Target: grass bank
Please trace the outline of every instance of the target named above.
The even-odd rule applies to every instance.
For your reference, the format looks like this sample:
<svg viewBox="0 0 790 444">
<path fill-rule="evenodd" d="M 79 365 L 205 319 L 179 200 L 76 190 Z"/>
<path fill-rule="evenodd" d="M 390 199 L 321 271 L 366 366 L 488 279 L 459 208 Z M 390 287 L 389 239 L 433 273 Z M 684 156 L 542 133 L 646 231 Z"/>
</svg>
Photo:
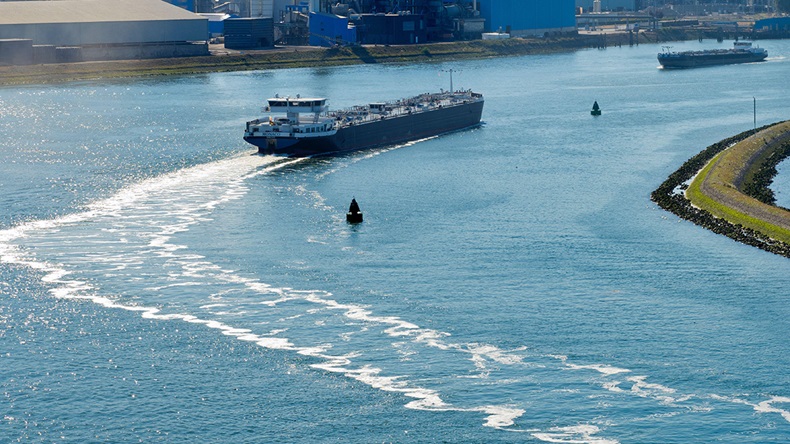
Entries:
<svg viewBox="0 0 790 444">
<path fill-rule="evenodd" d="M 747 212 L 742 212 L 737 208 L 747 208 L 748 212 L 750 206 L 760 204 L 759 202 L 750 202 L 754 199 L 734 189 L 720 183 L 716 185 L 716 194 L 710 193 L 720 198 L 726 195 L 726 199 L 718 200 L 703 191 L 703 183 L 717 175 L 718 170 L 723 169 L 719 164 L 722 159 L 723 153 L 714 158 L 700 173 L 698 178 L 693 181 L 685 192 L 686 196 L 691 202 L 695 206 L 710 213 L 716 217 L 723 219 L 736 226 L 745 227 L 764 234 L 770 238 L 790 244 L 790 230 L 784 226 L 776 225 L 754 216 Z M 776 210 L 783 211 L 785 219 L 790 217 L 790 213 L 775 207 Z M 733 202 L 737 202 L 737 206 L 727 206 Z M 756 208 L 751 208 L 752 214 L 756 213 Z"/>
<path fill-rule="evenodd" d="M 773 205 L 773 194 L 768 187 L 776 171 L 775 166 L 790 154 L 790 121 L 788 121 L 745 132 L 710 146 L 688 161 L 666 181 L 650 196 L 659 206 L 699 225 L 743 243 L 790 258 L 790 211 Z"/>
<path fill-rule="evenodd" d="M 737 143 L 716 156 L 694 179 L 686 192 L 686 196 L 694 205 L 730 222 L 758 231 L 772 238 L 790 244 L 790 211 L 761 201 L 745 193 L 746 184 L 752 184 L 757 173 L 774 153 L 787 151 L 786 146 L 790 140 L 790 122 L 785 122 L 763 130 Z"/>
<path fill-rule="evenodd" d="M 466 59 L 479 59 L 574 51 L 579 49 L 685 39 L 691 37 L 684 33 L 666 32 L 660 34 L 641 32 L 637 40 L 627 34 L 593 35 L 576 35 L 563 37 L 497 40 L 491 41 L 480 40 L 416 45 L 386 46 L 367 46 L 328 48 L 287 48 L 195 57 L 113 61 L 21 66 L 0 66 L 0 85 L 43 84 L 102 79 L 201 74 L 201 73 L 333 66 L 361 64 L 442 62 Z"/>
</svg>

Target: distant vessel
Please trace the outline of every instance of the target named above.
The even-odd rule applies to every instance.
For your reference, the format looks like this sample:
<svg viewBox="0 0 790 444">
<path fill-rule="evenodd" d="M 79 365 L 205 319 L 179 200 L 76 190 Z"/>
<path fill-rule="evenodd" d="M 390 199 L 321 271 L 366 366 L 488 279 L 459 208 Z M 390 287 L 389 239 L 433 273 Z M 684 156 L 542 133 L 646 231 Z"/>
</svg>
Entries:
<svg viewBox="0 0 790 444">
<path fill-rule="evenodd" d="M 669 47 L 665 46 L 664 51 L 657 56 L 659 63 L 665 68 L 688 68 L 717 65 L 755 62 L 764 60 L 767 56 L 767 50 L 757 47 L 753 47 L 751 42 L 740 42 L 736 41 L 733 48 L 729 49 L 719 49 L 696 51 L 671 52 Z"/>
<path fill-rule="evenodd" d="M 336 111 L 328 111 L 327 98 L 276 97 L 268 99 L 267 111 L 274 113 L 285 113 L 285 116 L 263 118 L 247 122 L 243 140 L 258 147 L 260 153 L 301 157 L 332 154 L 406 142 L 473 127 L 480 124 L 484 101 L 483 95 L 467 90 L 422 94 L 411 98 L 388 102 L 379 102 Z M 301 116 L 308 113 L 313 115 Z"/>
</svg>

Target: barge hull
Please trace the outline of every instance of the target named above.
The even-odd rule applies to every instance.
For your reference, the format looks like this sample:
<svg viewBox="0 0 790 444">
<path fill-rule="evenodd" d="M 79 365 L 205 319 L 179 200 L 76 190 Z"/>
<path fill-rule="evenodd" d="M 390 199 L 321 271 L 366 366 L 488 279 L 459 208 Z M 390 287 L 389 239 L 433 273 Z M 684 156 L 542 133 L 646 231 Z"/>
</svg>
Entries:
<svg viewBox="0 0 790 444">
<path fill-rule="evenodd" d="M 729 54 L 725 56 L 709 55 L 676 56 L 664 57 L 659 56 L 658 61 L 665 68 L 687 68 L 722 65 L 757 62 L 762 61 L 768 56 L 764 55 L 758 55 L 750 54 Z"/>
<path fill-rule="evenodd" d="M 296 157 L 304 157 L 333 154 L 408 142 L 477 126 L 480 124 L 484 101 L 480 100 L 467 103 L 421 112 L 351 125 L 339 128 L 333 136 L 305 138 L 296 140 L 287 136 L 273 138 L 259 137 L 245 137 L 246 141 L 258 147 L 261 154 L 286 155 Z"/>
</svg>

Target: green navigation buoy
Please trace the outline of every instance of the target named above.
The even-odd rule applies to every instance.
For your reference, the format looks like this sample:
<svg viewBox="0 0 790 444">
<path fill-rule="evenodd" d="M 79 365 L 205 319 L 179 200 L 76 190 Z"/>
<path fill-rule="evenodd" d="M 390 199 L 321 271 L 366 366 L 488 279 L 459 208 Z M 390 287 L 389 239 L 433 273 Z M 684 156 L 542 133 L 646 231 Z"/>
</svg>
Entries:
<svg viewBox="0 0 790 444">
<path fill-rule="evenodd" d="M 601 111 L 597 101 L 595 101 L 592 108 L 591 115 L 595 116 L 599 116 L 601 115 Z"/>
<path fill-rule="evenodd" d="M 361 223 L 363 220 L 363 215 L 355 199 L 353 197 L 351 203 L 348 213 L 347 211 L 346 219 L 348 223 L 355 224 Z"/>
</svg>

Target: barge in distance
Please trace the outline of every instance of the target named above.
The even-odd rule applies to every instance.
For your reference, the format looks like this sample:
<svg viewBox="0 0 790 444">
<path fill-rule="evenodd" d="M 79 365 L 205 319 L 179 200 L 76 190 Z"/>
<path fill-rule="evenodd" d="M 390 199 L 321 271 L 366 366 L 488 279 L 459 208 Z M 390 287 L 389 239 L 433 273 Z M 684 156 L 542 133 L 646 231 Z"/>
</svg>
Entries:
<svg viewBox="0 0 790 444">
<path fill-rule="evenodd" d="M 329 111 L 326 98 L 279 97 L 269 98 L 266 111 L 285 115 L 254 120 L 246 123 L 244 140 L 260 149 L 258 153 L 299 157 L 327 155 L 408 142 L 473 127 L 479 126 L 484 103 L 483 95 L 469 90 L 421 94 L 411 98 L 388 102 L 373 103 L 335 111 Z"/>
<path fill-rule="evenodd" d="M 751 42 L 740 42 L 736 41 L 733 48 L 729 49 L 719 49 L 696 51 L 670 52 L 668 47 L 664 46 L 664 51 L 657 56 L 659 63 L 665 68 L 688 68 L 728 64 L 746 63 L 762 61 L 767 58 L 767 50 L 757 47 L 753 47 Z"/>
</svg>

